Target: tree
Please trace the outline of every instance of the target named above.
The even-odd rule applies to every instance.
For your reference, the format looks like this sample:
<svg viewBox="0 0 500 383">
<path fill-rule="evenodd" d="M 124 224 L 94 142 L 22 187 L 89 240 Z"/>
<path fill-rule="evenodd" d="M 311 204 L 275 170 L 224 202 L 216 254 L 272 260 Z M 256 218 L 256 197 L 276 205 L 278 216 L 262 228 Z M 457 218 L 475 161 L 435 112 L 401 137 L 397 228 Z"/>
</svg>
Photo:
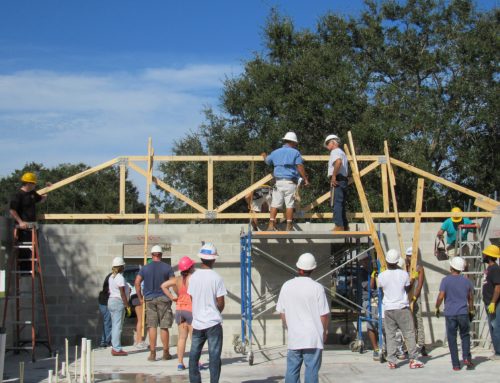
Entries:
<svg viewBox="0 0 500 383">
<path fill-rule="evenodd" d="M 119 168 L 111 167 L 85 177 L 70 184 L 64 186 L 49 193 L 49 197 L 45 203 L 38 205 L 38 213 L 103 213 L 118 212 L 119 200 Z M 37 163 L 28 163 L 21 169 L 15 170 L 10 176 L 0 179 L 0 202 L 7 207 L 11 197 L 20 186 L 20 179 L 22 174 L 29 171 L 38 174 L 38 185 L 42 186 L 49 182 L 56 182 L 91 168 L 83 163 L 77 164 L 61 164 L 52 168 L 47 168 Z M 130 181 L 126 181 L 126 212 L 145 212 L 145 206 L 138 201 L 139 194 L 137 189 Z"/>
</svg>

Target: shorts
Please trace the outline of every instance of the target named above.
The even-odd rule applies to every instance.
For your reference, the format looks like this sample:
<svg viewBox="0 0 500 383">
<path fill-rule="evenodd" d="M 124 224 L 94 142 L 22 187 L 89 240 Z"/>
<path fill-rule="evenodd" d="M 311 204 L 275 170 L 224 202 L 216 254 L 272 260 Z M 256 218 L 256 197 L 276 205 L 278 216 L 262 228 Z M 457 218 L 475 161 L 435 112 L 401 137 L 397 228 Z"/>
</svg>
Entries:
<svg viewBox="0 0 500 383">
<path fill-rule="evenodd" d="M 179 324 L 186 322 L 189 326 L 190 324 L 191 326 L 193 317 L 192 318 L 192 313 L 191 311 L 179 310 L 175 312 L 175 321 L 177 325 L 181 325 Z"/>
<path fill-rule="evenodd" d="M 287 209 L 290 208 L 294 208 L 295 198 L 295 192 L 297 188 L 297 184 L 290 180 L 276 180 L 275 190 L 273 188 L 271 208 L 281 208 L 284 202 Z"/>
<path fill-rule="evenodd" d="M 162 296 L 151 299 L 146 300 L 146 324 L 148 328 L 154 328 L 159 327 L 163 329 L 166 328 L 171 328 L 173 321 L 173 316 L 171 308 L 172 302 L 166 297 Z"/>
<path fill-rule="evenodd" d="M 378 330 L 378 321 L 376 320 L 366 320 L 367 328 L 368 331 L 372 331 L 377 332 Z M 376 319 L 378 315 L 378 307 L 373 305 L 371 305 L 371 315 L 372 319 Z M 362 307 L 366 310 L 368 310 L 368 306 L 369 302 L 368 300 L 364 300 L 362 304 Z M 368 312 L 367 312 L 363 314 L 363 316 L 368 317 Z"/>
<path fill-rule="evenodd" d="M 138 306 L 141 305 L 140 301 L 137 295 L 135 294 L 131 296 L 130 301 L 130 305 L 136 307 L 134 306 Z"/>
<path fill-rule="evenodd" d="M 269 194 L 265 196 L 264 197 L 253 200 L 252 201 L 252 211 L 257 212 L 262 212 L 263 208 L 264 205 L 267 204 L 267 206 L 270 206 L 271 198 L 272 198 L 270 194 Z"/>
</svg>

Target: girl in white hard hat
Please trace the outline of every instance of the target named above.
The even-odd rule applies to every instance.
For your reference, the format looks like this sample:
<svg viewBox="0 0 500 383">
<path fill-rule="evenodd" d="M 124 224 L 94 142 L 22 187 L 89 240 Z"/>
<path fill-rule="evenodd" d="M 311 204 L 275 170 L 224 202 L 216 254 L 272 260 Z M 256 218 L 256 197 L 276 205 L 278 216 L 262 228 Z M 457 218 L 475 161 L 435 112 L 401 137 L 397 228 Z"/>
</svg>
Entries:
<svg viewBox="0 0 500 383">
<path fill-rule="evenodd" d="M 112 334 L 111 339 L 112 345 L 111 354 L 114 356 L 125 356 L 129 354 L 122 349 L 121 342 L 121 336 L 123 325 L 125 310 L 130 311 L 129 300 L 129 288 L 123 276 L 123 274 L 125 263 L 122 257 L 114 257 L 112 264 L 112 274 L 109 279 L 109 290 L 110 294 L 108 302 L 108 309 L 111 315 L 112 325 Z"/>
</svg>

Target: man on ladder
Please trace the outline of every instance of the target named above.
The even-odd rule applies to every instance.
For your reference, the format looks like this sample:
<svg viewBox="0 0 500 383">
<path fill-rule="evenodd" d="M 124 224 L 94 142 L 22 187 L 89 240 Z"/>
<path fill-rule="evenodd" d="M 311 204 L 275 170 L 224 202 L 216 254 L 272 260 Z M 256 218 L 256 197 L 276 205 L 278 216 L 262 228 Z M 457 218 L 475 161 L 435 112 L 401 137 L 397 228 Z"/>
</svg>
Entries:
<svg viewBox="0 0 500 383">
<path fill-rule="evenodd" d="M 45 201 L 47 197 L 36 192 L 37 177 L 34 173 L 28 172 L 21 176 L 22 186 L 11 198 L 9 211 L 11 216 L 16 222 L 16 227 L 14 231 L 14 239 L 15 249 L 9 260 L 10 267 L 7 282 L 7 294 L 5 303 L 2 328 L 6 325 L 10 298 L 15 301 L 15 315 L 12 315 L 15 332 L 13 339 L 15 344 L 10 349 L 15 351 L 24 350 L 31 350 L 33 362 L 35 359 L 35 349 L 37 344 L 45 344 L 51 354 L 51 340 L 47 312 L 40 257 L 38 246 L 36 220 L 36 204 Z M 45 328 L 47 339 L 40 340 L 38 328 L 35 323 L 37 318 L 36 312 L 38 302 L 42 306 Z M 23 289 L 20 277 L 30 277 L 30 291 Z M 31 340 L 23 339 L 22 334 L 31 328 Z M 14 280 L 14 291 L 10 293 L 12 276 Z M 30 312 L 28 312 L 26 302 L 31 301 Z M 28 342 L 31 346 L 25 346 Z"/>
</svg>

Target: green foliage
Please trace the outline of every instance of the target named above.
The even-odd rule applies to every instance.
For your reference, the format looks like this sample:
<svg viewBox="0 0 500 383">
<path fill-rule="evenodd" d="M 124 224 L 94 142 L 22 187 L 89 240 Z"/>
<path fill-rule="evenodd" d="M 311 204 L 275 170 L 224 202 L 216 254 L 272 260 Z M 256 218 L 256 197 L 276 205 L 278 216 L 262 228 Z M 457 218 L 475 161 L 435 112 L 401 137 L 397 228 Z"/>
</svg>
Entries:
<svg viewBox="0 0 500 383">
<path fill-rule="evenodd" d="M 289 130 L 297 133 L 302 154 L 327 154 L 321 144 L 325 136 L 333 132 L 345 140 L 347 131 L 352 130 L 358 154 L 383 154 L 383 141 L 388 140 L 391 155 L 422 169 L 446 178 L 484 194 L 493 193 L 500 181 L 500 172 L 494 171 L 498 165 L 499 110 L 498 67 L 498 10 L 479 14 L 470 0 L 441 1 L 431 0 L 386 1 L 381 3 L 369 0 L 363 13 L 356 19 L 348 19 L 329 13 L 319 19 L 316 30 L 296 30 L 292 20 L 272 10 L 265 26 L 263 40 L 264 50 L 246 63 L 240 76 L 226 80 L 221 98 L 221 114 L 217 115 L 210 109 L 206 110 L 206 122 L 200 128 L 175 144 L 175 154 L 259 154 L 279 147 L 281 138 Z M 206 164 L 188 164 L 170 163 L 160 167 L 166 182 L 189 194 L 200 203 L 206 201 Z M 256 180 L 271 170 L 257 163 L 252 177 L 249 164 L 227 164 L 216 168 L 216 206 L 248 185 L 252 178 Z M 463 204 L 467 197 L 427 182 L 424 209 L 448 209 L 450 205 Z M 401 211 L 414 210 L 416 177 L 396 168 L 398 204 Z M 303 198 L 303 204 L 327 190 L 326 164 L 310 164 L 305 165 L 311 176 L 312 185 Z M 373 174 L 362 179 L 373 211 L 381 209 L 381 184 Z M 159 199 L 155 202 L 160 209 L 184 211 L 185 207 L 172 199 Z M 357 196 L 353 187 L 348 201 L 351 210 L 360 208 Z"/>
<path fill-rule="evenodd" d="M 119 213 L 119 168 L 111 167 L 90 175 L 53 191 L 49 193 L 46 202 L 38 205 L 38 213 Z M 61 164 L 52 168 L 47 168 L 37 163 L 28 163 L 23 169 L 15 170 L 10 176 L 0 179 L 0 202 L 7 207 L 11 197 L 21 185 L 20 180 L 22 174 L 28 171 L 36 173 L 38 177 L 37 190 L 49 182 L 54 183 L 91 168 L 84 164 Z M 126 181 L 126 213 L 137 213 L 146 211 L 144 205 L 138 201 L 138 191 L 130 181 Z"/>
</svg>

